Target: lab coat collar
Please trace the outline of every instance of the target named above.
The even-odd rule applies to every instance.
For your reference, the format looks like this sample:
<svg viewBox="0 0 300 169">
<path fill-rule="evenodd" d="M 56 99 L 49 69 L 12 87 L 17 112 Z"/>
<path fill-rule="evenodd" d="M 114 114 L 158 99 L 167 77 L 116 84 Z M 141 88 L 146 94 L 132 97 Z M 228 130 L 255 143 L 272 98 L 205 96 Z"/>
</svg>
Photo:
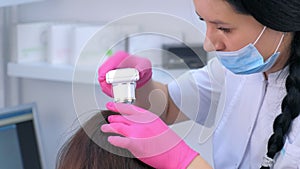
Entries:
<svg viewBox="0 0 300 169">
<path fill-rule="evenodd" d="M 284 85 L 285 83 L 287 75 L 288 77 L 289 71 L 289 66 L 286 66 L 285 68 L 273 73 L 271 73 L 268 75 L 268 79 L 267 80 L 269 84 L 273 86 L 278 86 L 278 87 L 282 86 L 286 86 Z"/>
</svg>

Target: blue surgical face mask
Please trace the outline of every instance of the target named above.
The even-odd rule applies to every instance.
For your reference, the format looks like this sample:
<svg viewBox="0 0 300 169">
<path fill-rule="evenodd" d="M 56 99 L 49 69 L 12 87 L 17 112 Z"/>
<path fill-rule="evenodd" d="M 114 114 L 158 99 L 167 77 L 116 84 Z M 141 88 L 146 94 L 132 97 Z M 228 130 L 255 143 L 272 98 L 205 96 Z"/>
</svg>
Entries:
<svg viewBox="0 0 300 169">
<path fill-rule="evenodd" d="M 283 39 L 284 35 L 285 34 L 283 34 L 277 47 L 274 53 L 273 53 L 265 62 L 263 57 L 260 53 L 255 46 L 255 45 L 260 38 L 264 32 L 266 28 L 266 26 L 265 26 L 254 43 L 251 43 L 244 47 L 236 51 L 227 52 L 217 51 L 216 50 L 216 54 L 221 63 L 228 69 L 232 72 L 236 74 L 251 74 L 260 72 L 264 72 L 271 68 L 277 59 L 280 53 L 281 52 L 277 52 L 280 45 Z"/>
</svg>

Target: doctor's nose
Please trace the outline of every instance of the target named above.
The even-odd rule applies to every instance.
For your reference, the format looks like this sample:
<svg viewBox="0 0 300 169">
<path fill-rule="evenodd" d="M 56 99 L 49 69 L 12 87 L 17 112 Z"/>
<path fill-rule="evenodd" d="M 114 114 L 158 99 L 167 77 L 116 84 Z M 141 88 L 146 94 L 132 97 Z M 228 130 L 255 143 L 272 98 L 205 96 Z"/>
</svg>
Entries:
<svg viewBox="0 0 300 169">
<path fill-rule="evenodd" d="M 218 51 L 222 51 L 225 49 L 225 45 L 226 44 L 222 43 L 222 41 L 215 37 L 216 38 L 214 38 L 207 33 L 206 32 L 206 36 L 204 42 L 203 47 L 206 52 Z"/>
</svg>

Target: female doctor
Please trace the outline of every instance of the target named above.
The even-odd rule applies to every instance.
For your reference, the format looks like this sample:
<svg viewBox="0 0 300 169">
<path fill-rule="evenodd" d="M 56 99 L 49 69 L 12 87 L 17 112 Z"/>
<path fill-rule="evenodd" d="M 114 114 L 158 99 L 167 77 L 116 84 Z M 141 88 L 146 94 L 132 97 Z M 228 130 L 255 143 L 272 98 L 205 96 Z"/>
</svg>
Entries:
<svg viewBox="0 0 300 169">
<path fill-rule="evenodd" d="M 217 169 L 250 168 L 274 168 L 278 169 L 295 168 L 300 168 L 300 25 L 300 0 L 194 0 L 196 11 L 200 19 L 206 23 L 207 29 L 204 47 L 207 52 L 216 51 L 217 58 L 210 60 L 204 68 L 193 70 L 166 86 L 151 79 L 151 64 L 149 60 L 136 56 L 131 56 L 123 52 L 118 52 L 104 63 L 99 69 L 99 82 L 102 89 L 107 95 L 112 96 L 111 87 L 105 80 L 105 74 L 110 70 L 118 68 L 131 67 L 138 69 L 141 78 L 137 83 L 137 101 L 135 105 L 108 102 L 106 108 L 123 114 L 109 117 L 110 124 L 101 126 L 102 131 L 120 134 L 122 136 L 112 136 L 107 140 L 113 145 L 125 148 L 142 161 L 156 168 L 211 168 L 200 155 L 189 147 L 166 125 L 178 121 L 192 119 L 201 124 L 203 117 L 207 116 L 209 112 L 207 106 L 216 105 L 217 112 L 222 110 L 222 116 L 213 134 L 213 167 Z M 197 93 L 200 97 L 200 105 L 198 111 L 188 111 L 180 110 L 182 94 L 192 100 Z M 153 91 L 163 91 L 164 95 L 156 98 L 167 98 L 157 101 L 161 104 L 150 103 L 146 98 L 153 97 L 157 92 Z M 161 107 L 164 103 L 163 112 L 156 111 L 156 107 Z M 196 79 L 196 87 L 191 87 L 193 79 Z"/>
</svg>

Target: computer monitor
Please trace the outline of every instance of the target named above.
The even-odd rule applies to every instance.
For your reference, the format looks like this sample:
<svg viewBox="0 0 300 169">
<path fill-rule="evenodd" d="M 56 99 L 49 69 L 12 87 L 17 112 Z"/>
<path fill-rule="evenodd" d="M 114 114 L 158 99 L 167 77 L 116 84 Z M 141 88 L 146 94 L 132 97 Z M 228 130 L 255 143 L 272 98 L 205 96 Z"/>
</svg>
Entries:
<svg viewBox="0 0 300 169">
<path fill-rule="evenodd" d="M 13 107 L 0 109 L 0 169 L 42 169 L 43 165 L 42 166 L 41 149 L 41 143 L 37 136 L 37 130 L 38 124 L 35 120 L 36 114 L 36 106 L 33 102 L 32 104 L 21 105 Z"/>
</svg>

